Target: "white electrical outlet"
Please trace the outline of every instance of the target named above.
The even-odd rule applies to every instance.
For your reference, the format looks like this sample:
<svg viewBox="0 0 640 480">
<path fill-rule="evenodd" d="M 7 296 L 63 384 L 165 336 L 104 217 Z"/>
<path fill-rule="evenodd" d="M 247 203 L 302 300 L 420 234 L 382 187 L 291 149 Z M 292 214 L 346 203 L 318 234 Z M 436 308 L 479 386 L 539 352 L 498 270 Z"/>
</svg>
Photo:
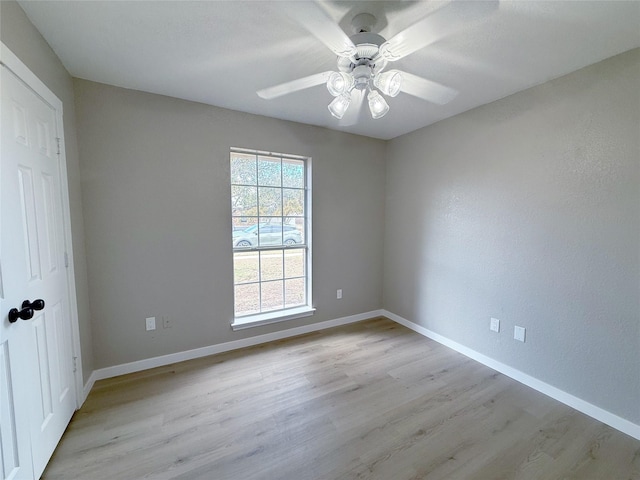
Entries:
<svg viewBox="0 0 640 480">
<path fill-rule="evenodd" d="M 524 327 L 517 326 L 514 326 L 514 339 L 519 340 L 517 341 L 525 342 L 525 338 L 526 330 Z"/>
<path fill-rule="evenodd" d="M 171 328 L 172 326 L 171 320 L 169 316 L 164 316 L 162 317 L 163 323 L 163 328 L 168 329 L 166 328 Z"/>
<path fill-rule="evenodd" d="M 146 323 L 146 330 L 148 331 L 155 330 L 156 328 L 156 318 L 154 317 L 147 317 L 145 321 Z"/>
<path fill-rule="evenodd" d="M 491 318 L 490 323 L 490 330 L 495 332 L 499 332 L 500 330 L 500 320 L 495 318 Z"/>
<path fill-rule="evenodd" d="M 337 289 L 337 294 L 336 298 L 338 299 L 342 299 L 342 295 L 343 295 L 342 289 Z"/>
</svg>

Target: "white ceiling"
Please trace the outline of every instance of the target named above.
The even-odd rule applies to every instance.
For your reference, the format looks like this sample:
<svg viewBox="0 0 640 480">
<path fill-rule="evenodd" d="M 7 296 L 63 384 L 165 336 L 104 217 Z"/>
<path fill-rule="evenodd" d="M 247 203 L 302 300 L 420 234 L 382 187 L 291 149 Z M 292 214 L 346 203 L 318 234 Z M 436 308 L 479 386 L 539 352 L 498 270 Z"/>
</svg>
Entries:
<svg viewBox="0 0 640 480">
<path fill-rule="evenodd" d="M 396 67 L 459 90 L 459 96 L 443 107 L 403 94 L 388 100 L 392 110 L 382 119 L 373 120 L 365 107 L 356 125 L 344 127 L 326 110 L 332 98 L 323 84 L 269 101 L 259 98 L 256 91 L 276 84 L 336 68 L 336 56 L 288 12 L 289 1 L 25 1 L 18 2 L 73 76 L 98 82 L 195 101 L 226 108 L 335 129 L 387 140 L 563 75 L 640 45 L 640 1 L 501 1 L 494 13 L 482 18 L 450 18 L 438 13 L 447 2 L 372 1 L 316 2 L 350 36 L 350 21 L 356 13 L 369 12 L 379 19 L 374 31 L 388 39 L 428 15 L 424 34 L 430 37 L 430 45 L 392 64 Z"/>
</svg>

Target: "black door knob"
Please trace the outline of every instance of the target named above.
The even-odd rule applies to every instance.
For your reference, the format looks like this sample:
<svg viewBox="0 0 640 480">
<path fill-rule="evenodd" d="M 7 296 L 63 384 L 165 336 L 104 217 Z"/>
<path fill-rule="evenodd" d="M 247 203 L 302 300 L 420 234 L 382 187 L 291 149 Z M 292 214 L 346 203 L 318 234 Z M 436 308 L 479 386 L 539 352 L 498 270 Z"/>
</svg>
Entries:
<svg viewBox="0 0 640 480">
<path fill-rule="evenodd" d="M 30 308 L 24 308 L 21 310 L 17 310 L 15 307 L 8 312 L 8 318 L 10 323 L 15 323 L 19 318 L 23 320 L 27 320 L 31 319 L 34 315 L 34 309 Z"/>
<path fill-rule="evenodd" d="M 14 308 L 10 310 L 8 314 L 8 318 L 10 323 L 15 323 L 18 319 L 27 320 L 31 319 L 34 315 L 34 311 L 38 311 L 43 309 L 45 307 L 45 303 L 43 299 L 37 299 L 32 302 L 28 300 L 24 300 L 21 306 L 21 310 Z"/>
<path fill-rule="evenodd" d="M 45 306 L 45 301 L 41 299 L 37 299 L 32 302 L 30 302 L 27 300 L 23 301 L 22 306 L 21 304 L 22 309 L 28 308 L 32 308 L 32 309 L 37 311 L 42 310 Z"/>
</svg>

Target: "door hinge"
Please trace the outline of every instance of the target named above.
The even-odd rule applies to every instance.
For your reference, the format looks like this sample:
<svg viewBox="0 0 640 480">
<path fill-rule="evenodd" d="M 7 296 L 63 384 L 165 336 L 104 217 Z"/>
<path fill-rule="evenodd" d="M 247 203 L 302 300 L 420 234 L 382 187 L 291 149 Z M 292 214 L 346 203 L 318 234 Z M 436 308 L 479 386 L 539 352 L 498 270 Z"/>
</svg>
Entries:
<svg viewBox="0 0 640 480">
<path fill-rule="evenodd" d="M 74 356 L 72 357 L 73 361 L 73 372 L 75 373 L 77 370 L 77 356 Z"/>
<path fill-rule="evenodd" d="M 69 266 L 69 257 L 67 252 L 64 252 L 64 260 L 65 268 L 68 268 Z"/>
<path fill-rule="evenodd" d="M 57 150 L 57 154 L 60 155 L 61 153 L 61 138 L 57 137 L 56 138 Z"/>
</svg>

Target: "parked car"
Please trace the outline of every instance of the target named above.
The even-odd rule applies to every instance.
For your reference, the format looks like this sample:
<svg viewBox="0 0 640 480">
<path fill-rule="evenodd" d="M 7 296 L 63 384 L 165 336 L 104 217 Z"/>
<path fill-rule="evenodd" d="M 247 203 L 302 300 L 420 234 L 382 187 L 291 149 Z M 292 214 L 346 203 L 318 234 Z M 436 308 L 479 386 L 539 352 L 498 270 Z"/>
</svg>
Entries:
<svg viewBox="0 0 640 480">
<path fill-rule="evenodd" d="M 245 229 L 233 232 L 233 243 L 235 247 L 250 247 L 261 246 L 286 245 L 290 245 L 302 243 L 302 238 L 300 233 L 295 226 L 288 225 L 284 225 L 277 223 L 262 223 L 257 225 L 253 225 Z"/>
</svg>

